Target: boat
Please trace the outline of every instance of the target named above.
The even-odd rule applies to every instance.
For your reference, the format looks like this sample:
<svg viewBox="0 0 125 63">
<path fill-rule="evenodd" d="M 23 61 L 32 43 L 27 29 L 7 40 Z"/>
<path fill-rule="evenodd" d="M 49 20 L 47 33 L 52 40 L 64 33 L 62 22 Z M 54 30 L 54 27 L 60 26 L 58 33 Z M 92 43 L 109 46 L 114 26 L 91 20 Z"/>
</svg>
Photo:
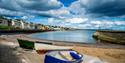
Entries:
<svg viewBox="0 0 125 63">
<path fill-rule="evenodd" d="M 35 42 L 27 40 L 19 39 L 17 39 L 18 42 L 20 47 L 27 49 L 34 49 L 35 47 Z"/>
<path fill-rule="evenodd" d="M 35 49 L 38 54 L 42 54 L 48 52 L 49 51 L 53 51 L 66 50 L 72 50 L 73 47 L 69 46 L 59 46 L 45 43 L 35 43 Z"/>
<path fill-rule="evenodd" d="M 75 51 L 71 50 L 73 51 L 51 51 L 46 53 L 45 56 L 44 63 L 81 63 L 83 60 L 83 55 L 80 54 Z"/>
<path fill-rule="evenodd" d="M 34 49 L 40 53 L 41 52 L 42 53 L 44 51 L 48 51 L 52 50 L 50 51 L 55 50 L 71 50 L 72 48 L 73 47 L 65 46 L 57 46 L 50 43 L 42 42 L 38 42 L 32 41 L 21 39 L 17 39 L 20 47 L 27 49 Z"/>
</svg>

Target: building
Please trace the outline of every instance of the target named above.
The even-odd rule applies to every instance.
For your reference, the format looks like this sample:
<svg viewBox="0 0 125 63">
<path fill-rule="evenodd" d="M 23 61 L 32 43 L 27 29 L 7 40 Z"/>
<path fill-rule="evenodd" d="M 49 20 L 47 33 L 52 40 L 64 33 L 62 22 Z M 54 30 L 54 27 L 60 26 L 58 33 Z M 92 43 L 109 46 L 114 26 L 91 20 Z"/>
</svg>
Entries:
<svg viewBox="0 0 125 63">
<path fill-rule="evenodd" d="M 40 24 L 36 24 L 35 27 L 35 29 L 41 29 L 42 25 Z"/>
<path fill-rule="evenodd" d="M 8 26 L 10 26 L 11 28 L 12 24 L 12 20 L 10 19 L 8 19 Z"/>
<path fill-rule="evenodd" d="M 35 24 L 31 22 L 30 23 L 30 29 L 35 29 Z"/>
<path fill-rule="evenodd" d="M 48 27 L 45 26 L 41 24 L 36 24 L 35 27 L 35 29 L 47 30 L 48 30 Z"/>
<path fill-rule="evenodd" d="M 0 17 L 0 25 L 7 26 L 8 26 L 8 20 L 6 18 L 2 17 Z"/>
<path fill-rule="evenodd" d="M 11 21 L 11 26 L 17 29 L 24 29 L 24 21 L 20 19 L 15 19 L 11 20 L 12 22 Z"/>
<path fill-rule="evenodd" d="M 22 30 L 20 29 L 29 30 L 36 30 L 34 29 L 39 30 L 50 30 L 49 26 L 46 26 L 42 24 L 37 24 L 30 22 L 25 22 L 24 20 L 20 19 L 8 19 L 0 16 L 0 25 L 9 26 L 10 28 L 11 29 L 15 29 L 13 30 L 17 29 Z"/>
<path fill-rule="evenodd" d="M 24 22 L 24 28 L 22 29 L 30 29 L 30 23 L 26 22 Z"/>
</svg>

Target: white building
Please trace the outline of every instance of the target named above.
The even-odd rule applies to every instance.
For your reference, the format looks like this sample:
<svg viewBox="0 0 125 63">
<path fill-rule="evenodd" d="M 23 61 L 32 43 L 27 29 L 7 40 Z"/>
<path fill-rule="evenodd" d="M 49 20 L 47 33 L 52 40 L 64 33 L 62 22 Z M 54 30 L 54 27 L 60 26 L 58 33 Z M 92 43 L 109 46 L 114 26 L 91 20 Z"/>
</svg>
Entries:
<svg viewBox="0 0 125 63">
<path fill-rule="evenodd" d="M 30 29 L 35 29 L 35 24 L 31 22 L 30 23 Z"/>
<path fill-rule="evenodd" d="M 0 25 L 8 26 L 8 20 L 4 18 L 0 18 Z"/>
<path fill-rule="evenodd" d="M 20 19 L 13 19 L 12 21 L 12 25 L 13 27 L 19 29 L 17 28 L 21 29 L 24 29 L 24 21 Z"/>
</svg>

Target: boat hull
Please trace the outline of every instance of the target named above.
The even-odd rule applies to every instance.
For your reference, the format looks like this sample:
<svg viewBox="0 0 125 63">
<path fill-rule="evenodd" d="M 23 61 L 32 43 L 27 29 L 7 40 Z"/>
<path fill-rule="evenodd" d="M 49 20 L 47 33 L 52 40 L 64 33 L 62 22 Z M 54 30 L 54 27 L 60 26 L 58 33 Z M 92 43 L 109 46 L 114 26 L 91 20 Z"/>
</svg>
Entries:
<svg viewBox="0 0 125 63">
<path fill-rule="evenodd" d="M 26 40 L 18 39 L 17 39 L 20 47 L 28 49 L 34 49 L 34 42 Z"/>
<path fill-rule="evenodd" d="M 46 53 L 46 55 L 45 55 L 44 63 L 82 63 L 83 60 L 83 56 L 81 55 L 81 57 L 78 58 L 76 58 L 76 53 L 75 56 L 73 57 L 74 58 L 74 60 L 68 60 L 68 59 L 66 59 L 64 60 L 64 59 L 60 59 L 56 57 L 53 57 L 56 56 L 55 54 L 54 56 L 48 55 L 52 53 L 53 54 L 53 52 L 55 52 L 55 51 L 50 51 L 50 52 Z M 56 53 L 57 55 L 58 53 Z M 48 54 L 48 53 L 50 53 Z M 59 51 L 58 52 L 59 52 Z M 72 56 L 72 55 L 71 55 Z M 64 56 L 65 57 L 65 56 Z"/>
</svg>

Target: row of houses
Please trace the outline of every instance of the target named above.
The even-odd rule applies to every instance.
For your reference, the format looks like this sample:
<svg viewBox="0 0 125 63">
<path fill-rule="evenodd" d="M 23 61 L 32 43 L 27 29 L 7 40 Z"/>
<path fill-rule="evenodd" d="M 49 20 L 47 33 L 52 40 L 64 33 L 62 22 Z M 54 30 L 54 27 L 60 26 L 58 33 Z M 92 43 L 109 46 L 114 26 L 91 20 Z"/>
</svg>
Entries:
<svg viewBox="0 0 125 63">
<path fill-rule="evenodd" d="M 47 27 L 51 30 L 56 30 L 61 31 L 70 30 L 74 30 L 76 28 L 67 27 L 59 26 L 55 26 L 47 25 Z"/>
<path fill-rule="evenodd" d="M 49 29 L 45 26 L 41 24 L 36 24 L 31 22 L 27 22 L 21 19 L 9 19 L 2 17 L 0 17 L 0 25 L 12 27 L 15 29 L 27 29 L 25 30 L 31 29 L 29 30 L 34 29 L 39 29 L 46 30 Z"/>
<path fill-rule="evenodd" d="M 73 28 L 71 28 L 58 26 L 45 25 L 41 24 L 36 24 L 31 22 L 27 22 L 21 19 L 8 19 L 4 17 L 1 17 L 0 15 L 0 25 L 12 27 L 14 29 L 21 29 L 30 30 L 28 29 L 33 30 L 39 30 L 37 29 L 46 30 L 62 30 L 60 31 L 65 30 L 69 30 Z"/>
</svg>

